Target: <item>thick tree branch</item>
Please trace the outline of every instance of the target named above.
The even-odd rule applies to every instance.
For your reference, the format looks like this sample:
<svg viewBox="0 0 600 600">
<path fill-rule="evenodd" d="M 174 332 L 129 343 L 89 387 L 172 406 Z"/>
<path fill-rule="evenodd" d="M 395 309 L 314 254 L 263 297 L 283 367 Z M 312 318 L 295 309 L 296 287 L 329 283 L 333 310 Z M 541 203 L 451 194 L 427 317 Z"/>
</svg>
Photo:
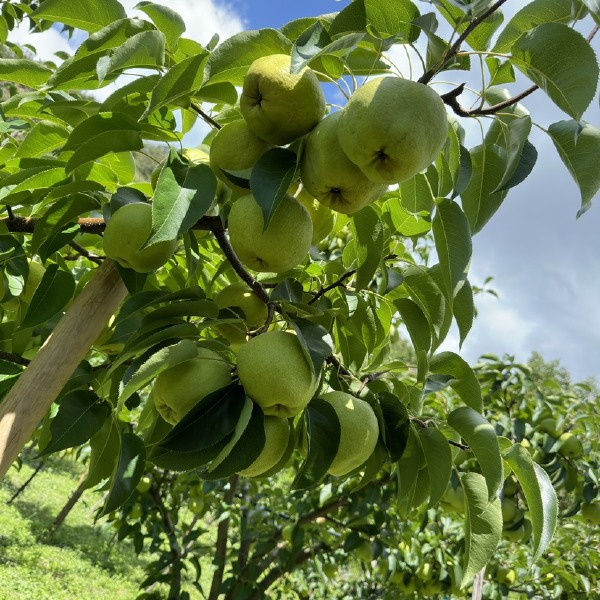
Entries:
<svg viewBox="0 0 600 600">
<path fill-rule="evenodd" d="M 459 52 L 462 44 L 471 33 L 483 22 L 503 5 L 508 0 L 498 0 L 478 17 L 472 20 L 462 33 L 448 50 L 445 54 L 443 58 L 438 64 L 427 71 L 418 79 L 420 83 L 426 84 Z"/>
</svg>

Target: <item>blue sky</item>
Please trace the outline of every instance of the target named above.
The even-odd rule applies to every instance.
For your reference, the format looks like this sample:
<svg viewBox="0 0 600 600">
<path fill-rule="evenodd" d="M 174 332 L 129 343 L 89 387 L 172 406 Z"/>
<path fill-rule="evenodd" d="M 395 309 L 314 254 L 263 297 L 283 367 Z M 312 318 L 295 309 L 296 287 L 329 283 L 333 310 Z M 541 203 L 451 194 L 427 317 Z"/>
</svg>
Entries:
<svg viewBox="0 0 600 600">
<path fill-rule="evenodd" d="M 513 354 L 524 362 L 535 349 L 549 359 L 560 359 L 576 378 L 592 376 L 600 379 L 600 198 L 596 198 L 593 207 L 577 221 L 575 216 L 580 204 L 579 193 L 548 137 L 535 127 L 531 138 L 539 153 L 538 162 L 532 174 L 523 184 L 510 192 L 502 207 L 482 232 L 474 238 L 474 252 L 470 278 L 474 284 L 481 284 L 487 275 L 494 276 L 492 286 L 500 295 L 499 300 L 489 296 L 477 298 L 479 316 L 460 353 L 473 363 L 481 353 Z M 349 0 L 162 0 L 182 15 L 188 27 L 186 34 L 205 44 L 216 31 L 223 40 L 243 29 L 278 27 L 293 19 L 337 11 L 349 4 Z M 35 44 L 42 56 L 49 57 L 57 50 L 70 50 L 68 42 L 52 29 L 35 38 L 24 31 L 12 33 L 12 40 Z M 547 127 L 550 123 L 567 118 L 539 90 L 524 102 L 540 126 Z M 469 135 L 466 146 L 471 147 L 480 143 L 477 122 L 462 119 Z M 600 111 L 597 95 L 584 118 L 600 128 Z M 523 4 L 520 0 L 508 0 L 503 7 L 507 21 Z M 443 75 L 457 82 L 465 81 L 463 71 Z M 138 0 L 121 0 L 131 14 Z M 423 13 L 431 11 L 431 3 L 415 2 Z M 447 348 L 458 350 L 456 336 L 451 336 Z M 600 35 L 592 42 L 596 53 L 600 53 Z M 521 82 L 512 91 L 524 89 Z M 473 85 L 480 85 L 475 77 Z"/>
</svg>

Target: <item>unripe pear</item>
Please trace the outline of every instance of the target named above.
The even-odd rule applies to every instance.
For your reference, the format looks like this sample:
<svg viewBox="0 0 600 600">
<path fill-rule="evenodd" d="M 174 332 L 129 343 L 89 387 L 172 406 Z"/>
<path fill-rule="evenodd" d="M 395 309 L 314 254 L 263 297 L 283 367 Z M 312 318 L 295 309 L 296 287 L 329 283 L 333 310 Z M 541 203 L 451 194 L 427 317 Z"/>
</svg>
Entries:
<svg viewBox="0 0 600 600">
<path fill-rule="evenodd" d="M 157 377 L 153 390 L 153 398 L 158 412 L 167 423 L 175 424 L 181 420 L 194 405 L 207 395 L 228 385 L 232 380 L 229 364 L 217 353 L 205 348 L 198 348 L 198 356 L 163 371 Z"/>
<path fill-rule="evenodd" d="M 312 236 L 312 222 L 307 210 L 291 196 L 285 194 L 265 230 L 262 209 L 252 195 L 245 195 L 234 202 L 229 214 L 228 223 L 229 234 L 232 247 L 242 262 L 248 267 L 256 271 L 280 273 L 286 272 L 305 260 L 310 248 Z"/>
<path fill-rule="evenodd" d="M 583 446 L 581 440 L 574 434 L 570 432 L 566 432 L 561 435 L 559 439 L 561 444 L 558 450 L 561 455 L 567 458 L 574 459 L 580 458 L 583 454 Z"/>
<path fill-rule="evenodd" d="M 298 73 L 291 73 L 291 56 L 280 54 L 275 54 L 257 58 L 250 66 L 244 79 L 242 93 L 240 97 L 240 112 L 254 134 L 273 145 L 285 145 L 306 134 L 316 125 L 325 113 L 325 98 L 316 74 L 306 66 Z"/>
<path fill-rule="evenodd" d="M 591 503 L 583 503 L 581 507 L 581 515 L 587 520 L 594 525 L 600 525 L 600 502 L 593 502 Z"/>
<path fill-rule="evenodd" d="M 264 324 L 268 315 L 267 305 L 243 282 L 238 282 L 229 285 L 222 289 L 214 298 L 220 310 L 230 307 L 238 307 L 243 311 L 245 325 L 234 323 L 228 323 L 220 324 L 216 327 L 219 332 L 230 340 L 232 344 L 237 345 L 245 343 L 248 329 L 254 329 Z M 232 310 L 231 317 L 235 316 Z"/>
<path fill-rule="evenodd" d="M 150 204 L 141 202 L 135 202 L 120 207 L 111 217 L 106 226 L 103 239 L 104 251 L 107 257 L 111 258 L 125 268 L 129 268 L 141 273 L 151 272 L 163 266 L 173 254 L 177 246 L 177 240 L 168 240 L 156 243 L 146 248 L 142 248 L 150 236 L 152 228 L 152 208 Z"/>
<path fill-rule="evenodd" d="M 306 356 L 296 335 L 290 332 L 278 331 L 270 331 L 252 338 L 239 349 L 237 356 L 237 371 L 241 382 L 249 397 L 259 404 L 265 414 L 288 418 L 300 413 L 313 396 L 318 382 L 313 373 L 313 369 Z"/>
<path fill-rule="evenodd" d="M 212 141 L 210 149 L 210 165 L 217 177 L 234 191 L 239 194 L 248 194 L 249 190 L 233 183 L 224 171 L 232 172 L 245 171 L 252 168 L 258 159 L 272 145 L 258 137 L 251 131 L 244 119 L 225 124 L 217 133 Z"/>
<path fill-rule="evenodd" d="M 265 441 L 265 445 L 261 453 L 251 465 L 239 472 L 240 475 L 247 477 L 258 477 L 271 470 L 282 458 L 288 445 L 290 433 L 290 428 L 287 419 L 276 416 L 265 416 L 264 421 Z"/>
<path fill-rule="evenodd" d="M 312 244 L 316 245 L 322 240 L 330 234 L 335 224 L 336 218 L 336 214 L 327 206 L 321 203 L 304 189 L 302 189 L 299 194 L 295 196 L 296 200 L 302 204 L 307 210 L 311 218 L 313 227 Z"/>
<path fill-rule="evenodd" d="M 387 189 L 387 185 L 371 181 L 346 155 L 340 146 L 338 135 L 341 113 L 335 112 L 322 119 L 308 136 L 303 153 L 300 174 L 305 189 L 320 202 L 335 211 L 347 214 L 355 213 L 381 196 Z"/>
<path fill-rule="evenodd" d="M 401 78 L 389 76 L 368 81 L 352 95 L 342 112 L 338 130 L 340 146 L 345 153 L 372 181 L 386 184 L 399 183 L 412 177 L 430 165 L 436 158 L 446 142 L 448 130 L 448 121 L 444 103 L 438 94 L 427 85 Z"/>
<path fill-rule="evenodd" d="M 347 393 L 339 391 L 335 391 L 324 394 L 320 397 L 332 406 L 339 420 L 340 426 L 340 441 L 338 449 L 333 461 L 328 470 L 329 473 L 335 476 L 344 476 L 363 464 L 373 453 L 379 437 L 379 427 L 376 415 L 370 405 L 365 401 L 357 398 Z"/>
</svg>

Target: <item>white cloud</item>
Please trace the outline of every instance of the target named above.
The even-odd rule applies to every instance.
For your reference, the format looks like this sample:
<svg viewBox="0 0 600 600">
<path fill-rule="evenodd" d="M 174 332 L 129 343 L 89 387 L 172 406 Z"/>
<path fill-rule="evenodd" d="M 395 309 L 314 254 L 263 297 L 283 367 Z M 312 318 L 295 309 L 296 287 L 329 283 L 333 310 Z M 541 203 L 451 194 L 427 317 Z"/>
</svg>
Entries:
<svg viewBox="0 0 600 600">
<path fill-rule="evenodd" d="M 43 32 L 37 33 L 30 33 L 28 30 L 28 21 L 20 23 L 9 35 L 8 40 L 18 45 L 23 45 L 28 44 L 34 47 L 38 56 L 45 61 L 49 61 L 60 62 L 55 55 L 56 52 L 61 52 L 72 53 L 74 48 L 70 44 L 66 36 L 61 34 L 57 28 L 51 28 Z"/>
</svg>

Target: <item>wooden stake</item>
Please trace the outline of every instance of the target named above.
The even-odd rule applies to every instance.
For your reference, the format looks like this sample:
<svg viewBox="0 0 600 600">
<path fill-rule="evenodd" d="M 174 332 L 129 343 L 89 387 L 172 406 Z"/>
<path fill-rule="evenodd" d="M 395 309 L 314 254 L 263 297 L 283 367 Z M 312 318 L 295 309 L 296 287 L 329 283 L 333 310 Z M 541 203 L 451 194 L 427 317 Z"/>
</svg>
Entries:
<svg viewBox="0 0 600 600">
<path fill-rule="evenodd" d="M 0 479 L 4 476 L 47 412 L 52 404 L 105 326 L 128 294 L 113 261 L 106 259 L 99 268 L 62 318 L 52 333 L 19 378 L 14 386 L 0 403 Z"/>
</svg>

